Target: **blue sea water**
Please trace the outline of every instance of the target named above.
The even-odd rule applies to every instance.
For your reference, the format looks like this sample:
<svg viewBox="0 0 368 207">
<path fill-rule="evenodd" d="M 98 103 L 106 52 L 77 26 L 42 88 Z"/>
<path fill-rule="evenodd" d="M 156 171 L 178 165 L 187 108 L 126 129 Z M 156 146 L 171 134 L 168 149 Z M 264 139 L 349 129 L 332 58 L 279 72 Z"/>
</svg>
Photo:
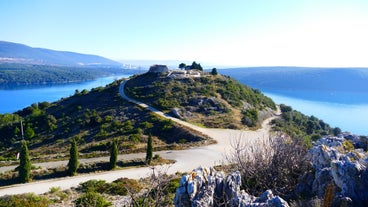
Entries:
<svg viewBox="0 0 368 207">
<path fill-rule="evenodd" d="M 368 135 L 368 104 L 346 104 L 330 102 L 313 101 L 297 98 L 290 97 L 280 94 L 271 93 L 264 91 L 265 95 L 273 99 L 278 104 L 282 103 L 290 106 L 294 109 L 303 113 L 307 115 L 312 115 L 321 119 L 333 127 L 340 127 L 344 131 L 348 131 L 355 134 L 364 135 Z M 309 94 L 305 95 L 308 96 Z"/>
<path fill-rule="evenodd" d="M 99 78 L 95 80 L 78 83 L 63 84 L 59 85 L 43 86 L 29 86 L 7 90 L 0 90 L 0 114 L 8 113 L 12 113 L 22 109 L 29 106 L 34 103 L 43 102 L 45 101 L 50 102 L 56 101 L 62 98 L 68 97 L 74 94 L 76 89 L 80 91 L 84 89 L 89 90 L 100 86 L 104 86 L 114 81 L 114 80 L 130 76 L 128 75 L 121 75 L 117 76 L 112 76 Z"/>
</svg>

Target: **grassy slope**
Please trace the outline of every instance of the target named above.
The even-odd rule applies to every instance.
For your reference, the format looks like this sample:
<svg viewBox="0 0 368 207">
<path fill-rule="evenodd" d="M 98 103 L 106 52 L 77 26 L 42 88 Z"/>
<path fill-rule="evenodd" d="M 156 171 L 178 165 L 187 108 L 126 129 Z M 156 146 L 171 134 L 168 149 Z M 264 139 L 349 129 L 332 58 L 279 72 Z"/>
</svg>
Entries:
<svg viewBox="0 0 368 207">
<path fill-rule="evenodd" d="M 184 116 L 187 121 L 192 122 L 210 127 L 229 128 L 244 128 L 244 119 L 246 115 L 246 111 L 250 109 L 255 109 L 259 115 L 254 126 L 257 126 L 263 119 L 267 118 L 267 110 L 269 116 L 271 111 L 276 109 L 274 102 L 269 98 L 265 96 L 258 91 L 250 88 L 239 83 L 235 80 L 221 75 L 214 76 L 208 75 L 204 77 L 198 78 L 175 79 L 167 78 L 165 74 L 157 74 L 147 73 L 139 76 L 136 76 L 128 81 L 125 90 L 128 95 L 158 108 L 162 110 L 170 111 L 175 108 L 181 110 L 184 114 L 189 112 L 189 116 Z"/>
</svg>

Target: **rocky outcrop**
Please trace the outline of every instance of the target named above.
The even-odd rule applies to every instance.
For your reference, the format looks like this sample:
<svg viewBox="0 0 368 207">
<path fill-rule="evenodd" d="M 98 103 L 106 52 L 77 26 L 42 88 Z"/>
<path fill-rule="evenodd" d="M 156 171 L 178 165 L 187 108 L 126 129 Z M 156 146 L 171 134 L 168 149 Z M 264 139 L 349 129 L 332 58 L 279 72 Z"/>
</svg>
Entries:
<svg viewBox="0 0 368 207">
<path fill-rule="evenodd" d="M 335 206 L 340 206 L 341 202 L 343 202 L 351 206 L 368 206 L 368 168 L 367 170 L 368 154 L 361 149 L 347 149 L 347 146 L 357 145 L 357 143 L 352 143 L 346 139 L 341 137 L 340 138 L 334 137 L 327 137 L 319 140 L 316 144 L 310 151 L 311 160 L 314 171 L 310 174 L 306 176 L 309 177 L 303 181 L 298 187 L 303 186 L 305 192 L 306 191 L 312 192 L 317 196 L 321 198 L 325 196 L 327 186 L 331 183 L 336 187 L 334 191 L 334 202 Z"/>
<path fill-rule="evenodd" d="M 180 185 L 176 192 L 175 199 L 175 207 L 199 207 L 222 206 L 257 207 L 267 206 L 268 207 L 289 207 L 288 203 L 278 196 L 274 196 L 271 190 L 264 192 L 259 198 L 248 194 L 244 190 L 240 190 L 241 180 L 241 176 L 239 172 L 234 172 L 226 176 L 223 172 L 219 172 L 213 169 L 202 168 L 198 168 L 189 174 L 185 175 L 181 178 Z"/>
</svg>

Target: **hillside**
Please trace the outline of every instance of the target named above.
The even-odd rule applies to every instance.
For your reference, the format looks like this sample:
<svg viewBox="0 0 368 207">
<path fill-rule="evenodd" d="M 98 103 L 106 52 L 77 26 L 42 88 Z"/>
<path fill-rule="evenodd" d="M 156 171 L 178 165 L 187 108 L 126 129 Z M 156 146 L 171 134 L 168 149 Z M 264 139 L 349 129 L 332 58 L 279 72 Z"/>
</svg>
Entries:
<svg viewBox="0 0 368 207">
<path fill-rule="evenodd" d="M 172 78 L 163 73 L 145 73 L 145 74 L 133 77 L 126 84 L 125 92 L 131 97 L 170 113 L 178 117 L 187 121 L 208 127 L 219 128 L 230 128 L 239 129 L 247 127 L 257 127 L 262 121 L 270 116 L 276 108 L 274 102 L 269 98 L 263 95 L 260 91 L 250 88 L 239 83 L 235 80 L 221 75 L 214 76 L 206 74 L 199 78 L 191 78 L 178 79 Z"/>
<path fill-rule="evenodd" d="M 25 133 L 24 137 L 29 143 L 30 153 L 34 162 L 46 160 L 59 159 L 65 159 L 68 154 L 69 142 L 70 138 L 77 138 L 80 151 L 83 157 L 106 155 L 113 139 L 117 139 L 119 143 L 119 150 L 124 153 L 144 151 L 146 145 L 148 134 L 153 134 L 155 150 L 164 149 L 173 149 L 180 148 L 194 144 L 199 144 L 208 138 L 176 124 L 169 120 L 163 119 L 122 99 L 119 94 L 119 80 L 105 87 L 96 88 L 91 90 L 76 91 L 75 95 L 53 103 L 44 102 L 35 104 L 13 114 L 8 114 L 0 115 L 0 158 L 5 160 L 9 159 L 13 160 L 18 149 L 21 137 L 20 128 L 20 120 L 23 120 L 23 124 Z"/>
<path fill-rule="evenodd" d="M 121 64 L 103 57 L 95 55 L 89 55 L 72 52 L 62 51 L 57 51 L 48 49 L 40 48 L 36 48 L 30 47 L 26 45 L 15 43 L 10 42 L 0 41 L 0 63 L 22 63 L 31 64 L 52 65 L 75 66 L 107 66 L 120 67 Z"/>
</svg>

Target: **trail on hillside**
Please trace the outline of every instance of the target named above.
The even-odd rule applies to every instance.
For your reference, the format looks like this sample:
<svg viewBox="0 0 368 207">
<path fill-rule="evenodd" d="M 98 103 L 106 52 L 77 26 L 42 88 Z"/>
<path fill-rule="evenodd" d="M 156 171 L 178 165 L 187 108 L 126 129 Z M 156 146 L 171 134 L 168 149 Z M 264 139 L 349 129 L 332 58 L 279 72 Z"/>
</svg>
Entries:
<svg viewBox="0 0 368 207">
<path fill-rule="evenodd" d="M 169 174 L 173 174 L 177 172 L 188 172 L 200 166 L 204 167 L 208 167 L 224 163 L 224 155 L 232 150 L 231 144 L 236 139 L 240 139 L 244 142 L 250 144 L 255 143 L 261 139 L 265 139 L 269 137 L 270 126 L 269 123 L 276 118 L 279 111 L 274 116 L 267 119 L 262 123 L 262 127 L 256 131 L 246 130 L 216 129 L 199 127 L 170 116 L 146 104 L 127 97 L 124 91 L 126 80 L 120 85 L 119 92 L 122 98 L 139 106 L 147 109 L 155 113 L 160 116 L 170 119 L 179 124 L 187 127 L 204 134 L 217 141 L 215 144 L 183 150 L 160 151 L 155 153 L 167 159 L 171 159 L 177 161 L 173 164 L 154 167 L 158 170 L 164 171 Z M 152 167 L 143 167 L 139 168 L 135 168 L 110 171 L 99 173 L 86 174 L 73 177 L 67 177 L 34 182 L 25 184 L 20 184 L 4 187 L 0 187 L 0 196 L 14 194 L 21 194 L 31 192 L 41 194 L 49 191 L 51 187 L 59 187 L 62 189 L 67 189 L 78 186 L 78 184 L 92 179 L 103 180 L 110 182 L 122 177 L 137 179 L 149 176 L 152 172 Z M 35 164 L 37 166 L 47 167 L 54 166 L 59 166 L 67 163 L 66 162 L 54 162 Z M 119 158 L 127 156 L 132 159 L 137 158 L 144 158 L 145 153 L 137 153 L 139 154 L 121 155 Z M 108 161 L 109 157 L 97 158 L 86 159 L 82 162 Z"/>
</svg>

